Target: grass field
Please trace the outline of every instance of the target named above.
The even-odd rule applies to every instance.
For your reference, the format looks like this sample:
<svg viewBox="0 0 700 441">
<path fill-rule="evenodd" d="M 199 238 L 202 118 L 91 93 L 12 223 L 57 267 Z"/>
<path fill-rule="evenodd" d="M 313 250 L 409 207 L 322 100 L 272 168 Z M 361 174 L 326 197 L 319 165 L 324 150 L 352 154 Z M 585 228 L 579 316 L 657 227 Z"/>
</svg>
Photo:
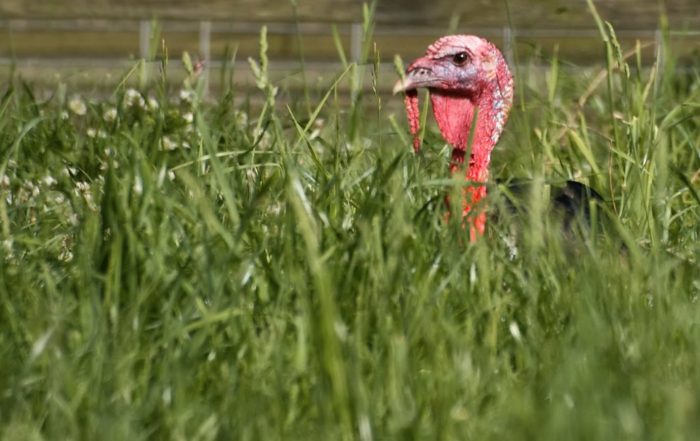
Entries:
<svg viewBox="0 0 700 441">
<path fill-rule="evenodd" d="M 0 324 L 0 439 L 7 440 L 229 440 L 424 440 L 641 440 L 700 439 L 700 270 L 698 266 L 700 223 L 700 78 L 692 69 L 681 75 L 670 47 L 658 69 L 643 69 L 633 47 L 618 48 L 611 30 L 601 24 L 601 70 L 588 75 L 552 56 L 545 77 L 531 72 L 532 59 L 517 59 L 515 109 L 493 157 L 492 176 L 532 178 L 529 211 L 521 220 L 517 256 L 503 238 L 508 222 L 492 222 L 486 235 L 472 244 L 457 222 L 445 223 L 442 195 L 459 184 L 447 178 L 448 149 L 433 126 L 426 131 L 424 153 L 413 155 L 403 114 L 374 91 L 361 70 L 374 70 L 370 21 L 366 22 L 368 65 L 349 65 L 322 89 L 291 96 L 268 81 L 264 51 L 257 63 L 258 97 L 246 97 L 226 89 L 214 100 L 201 100 L 202 83 L 193 72 L 178 86 L 161 77 L 137 90 L 120 87 L 99 101 L 60 86 L 50 100 L 39 99 L 19 77 L 4 88 L 0 108 Z M 572 178 L 590 184 L 604 196 L 613 225 L 612 241 L 585 233 L 566 248 L 542 212 L 548 185 Z M 350 105 L 335 92 L 340 82 L 352 90 Z M 493 185 L 489 203 L 498 205 L 499 186 Z M 139 66 L 124 76 L 139 76 Z"/>
</svg>

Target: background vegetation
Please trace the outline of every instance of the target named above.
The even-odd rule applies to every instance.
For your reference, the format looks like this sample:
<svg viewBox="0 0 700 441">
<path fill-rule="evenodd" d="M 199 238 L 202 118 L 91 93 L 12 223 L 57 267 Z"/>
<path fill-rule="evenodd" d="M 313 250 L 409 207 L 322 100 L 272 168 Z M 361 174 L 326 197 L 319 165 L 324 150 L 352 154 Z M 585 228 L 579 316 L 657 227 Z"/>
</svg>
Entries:
<svg viewBox="0 0 700 441">
<path fill-rule="evenodd" d="M 257 98 L 242 97 L 228 87 L 213 101 L 204 101 L 197 71 L 185 58 L 186 80 L 176 87 L 164 77 L 137 90 L 121 85 L 109 97 L 97 99 L 60 87 L 47 99 L 38 99 L 31 86 L 17 77 L 4 88 L 0 108 L 0 259 L 0 438 L 8 440 L 73 439 L 362 439 L 694 439 L 700 437 L 699 250 L 700 82 L 696 70 L 677 67 L 671 49 L 651 70 L 642 68 L 640 47 L 619 47 L 611 28 L 600 22 L 604 68 L 591 74 L 571 69 L 553 56 L 543 77 L 529 58 L 516 60 L 517 102 L 504 138 L 494 153 L 494 178 L 526 177 L 534 183 L 520 227 L 516 254 L 506 236 L 511 224 L 492 221 L 487 235 L 472 244 L 459 224 L 445 222 L 442 195 L 461 184 L 446 179 L 448 148 L 434 129 L 427 130 L 423 154 L 412 154 L 403 115 L 387 112 L 387 97 L 376 94 L 378 58 L 371 45 L 372 20 L 367 10 L 362 64 L 346 64 L 322 89 L 308 88 L 293 97 L 269 80 L 264 31 L 258 61 L 252 63 L 259 91 Z M 610 242 L 592 232 L 565 244 L 543 212 L 548 187 L 569 177 L 590 184 L 604 196 L 614 226 Z M 502 189 L 494 183 L 489 204 L 497 207 Z M 341 83 L 350 90 L 349 101 L 336 91 Z M 124 74 L 125 80 L 139 75 L 139 65 Z M 232 73 L 226 65 L 219 74 L 228 79 Z"/>
</svg>

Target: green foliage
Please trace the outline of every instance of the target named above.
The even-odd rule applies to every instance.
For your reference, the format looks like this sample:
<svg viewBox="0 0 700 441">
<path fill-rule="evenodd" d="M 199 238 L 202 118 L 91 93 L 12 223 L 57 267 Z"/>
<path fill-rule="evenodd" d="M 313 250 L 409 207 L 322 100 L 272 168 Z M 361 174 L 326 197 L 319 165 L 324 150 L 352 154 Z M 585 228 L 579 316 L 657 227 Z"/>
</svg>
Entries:
<svg viewBox="0 0 700 441">
<path fill-rule="evenodd" d="M 698 327 L 700 202 L 698 186 L 700 163 L 700 79 L 671 72 L 672 56 L 650 70 L 628 62 L 611 29 L 600 22 L 607 62 L 601 73 L 572 69 L 556 58 L 546 76 L 527 63 L 518 68 L 518 106 L 494 155 L 493 177 L 532 177 L 534 185 L 514 253 L 507 221 L 492 222 L 486 235 L 473 244 L 459 222 L 445 222 L 443 199 L 453 182 L 447 178 L 447 149 L 435 130 L 426 128 L 424 153 L 412 155 L 398 97 L 381 102 L 375 88 L 379 55 L 371 44 L 372 8 L 366 8 L 362 61 L 374 61 L 372 84 L 365 84 L 363 68 L 345 60 L 343 70 L 312 98 L 311 113 L 300 109 L 268 76 L 263 29 L 260 61 L 251 61 L 260 93 L 256 104 L 234 102 L 229 90 L 217 101 L 203 101 L 201 82 L 190 62 L 187 83 L 173 100 L 166 83 L 139 91 L 120 86 L 110 98 L 93 101 L 76 96 L 43 100 L 18 79 L 6 88 L 0 104 L 0 324 L 0 439 L 245 439 L 443 439 L 693 439 L 700 436 L 700 332 Z M 542 216 L 548 186 L 574 177 L 602 193 L 614 228 L 608 241 L 593 232 L 565 239 L 557 232 L 556 221 Z M 347 112 L 337 86 L 349 82 L 353 98 Z M 494 185 L 488 204 L 497 207 L 501 189 Z M 362 95 L 374 88 L 372 100 Z"/>
</svg>

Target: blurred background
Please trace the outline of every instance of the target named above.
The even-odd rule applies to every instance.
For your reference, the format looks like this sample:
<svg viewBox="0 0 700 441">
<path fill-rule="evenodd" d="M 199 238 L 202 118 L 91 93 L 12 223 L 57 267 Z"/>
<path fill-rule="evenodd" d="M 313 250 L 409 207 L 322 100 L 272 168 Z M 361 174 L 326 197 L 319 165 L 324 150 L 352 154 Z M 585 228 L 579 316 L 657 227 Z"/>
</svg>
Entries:
<svg viewBox="0 0 700 441">
<path fill-rule="evenodd" d="M 237 84 L 251 84 L 247 57 L 257 57 L 261 25 L 268 27 L 270 70 L 291 88 L 297 82 L 323 81 L 331 73 L 337 73 L 342 60 L 364 62 L 379 57 L 381 69 L 393 70 L 393 56 L 399 53 L 406 62 L 421 53 L 438 36 L 455 32 L 480 34 L 495 41 L 513 62 L 521 59 L 546 61 L 554 56 L 575 67 L 602 63 L 605 59 L 599 33 L 585 0 L 510 0 L 506 1 L 402 0 L 381 0 L 364 8 L 361 0 L 69 0 L 0 0 L 0 81 L 15 72 L 32 82 L 52 84 L 58 81 L 74 86 L 110 89 L 138 59 L 145 59 L 156 67 L 167 54 L 175 78 L 182 69 L 179 61 L 185 50 L 196 60 L 206 60 L 206 66 L 213 71 L 226 63 L 234 64 Z M 624 50 L 641 43 L 646 63 L 650 64 L 661 49 L 671 47 L 686 66 L 693 66 L 700 52 L 700 7 L 697 0 L 601 0 L 594 2 L 602 15 L 614 25 Z M 367 14 L 373 17 L 371 30 L 364 25 Z M 211 88 L 217 88 L 217 75 L 211 75 Z M 388 80 L 379 87 L 385 92 L 390 85 Z M 298 78 L 303 66 L 305 75 Z"/>
</svg>

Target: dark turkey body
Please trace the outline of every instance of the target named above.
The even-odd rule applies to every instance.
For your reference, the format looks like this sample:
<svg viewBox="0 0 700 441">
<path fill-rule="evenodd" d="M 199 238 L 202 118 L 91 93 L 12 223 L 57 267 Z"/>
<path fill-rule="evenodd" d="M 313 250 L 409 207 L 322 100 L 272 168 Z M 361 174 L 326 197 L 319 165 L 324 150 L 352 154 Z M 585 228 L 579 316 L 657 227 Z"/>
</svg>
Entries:
<svg viewBox="0 0 700 441">
<path fill-rule="evenodd" d="M 539 201 L 543 204 L 543 211 L 549 218 L 550 225 L 560 225 L 562 233 L 567 240 L 580 233 L 587 235 L 594 225 L 598 233 L 602 233 L 606 218 L 605 201 L 598 192 L 586 185 L 575 181 L 566 180 L 561 186 L 550 184 L 548 200 Z M 521 224 L 534 202 L 541 195 L 532 193 L 535 191 L 543 191 L 543 189 L 534 189 L 531 182 L 523 180 L 513 180 L 498 186 L 504 195 L 500 204 L 502 208 L 494 210 L 493 217 L 494 224 L 503 224 L 505 218 L 510 218 L 515 223 Z"/>
</svg>

